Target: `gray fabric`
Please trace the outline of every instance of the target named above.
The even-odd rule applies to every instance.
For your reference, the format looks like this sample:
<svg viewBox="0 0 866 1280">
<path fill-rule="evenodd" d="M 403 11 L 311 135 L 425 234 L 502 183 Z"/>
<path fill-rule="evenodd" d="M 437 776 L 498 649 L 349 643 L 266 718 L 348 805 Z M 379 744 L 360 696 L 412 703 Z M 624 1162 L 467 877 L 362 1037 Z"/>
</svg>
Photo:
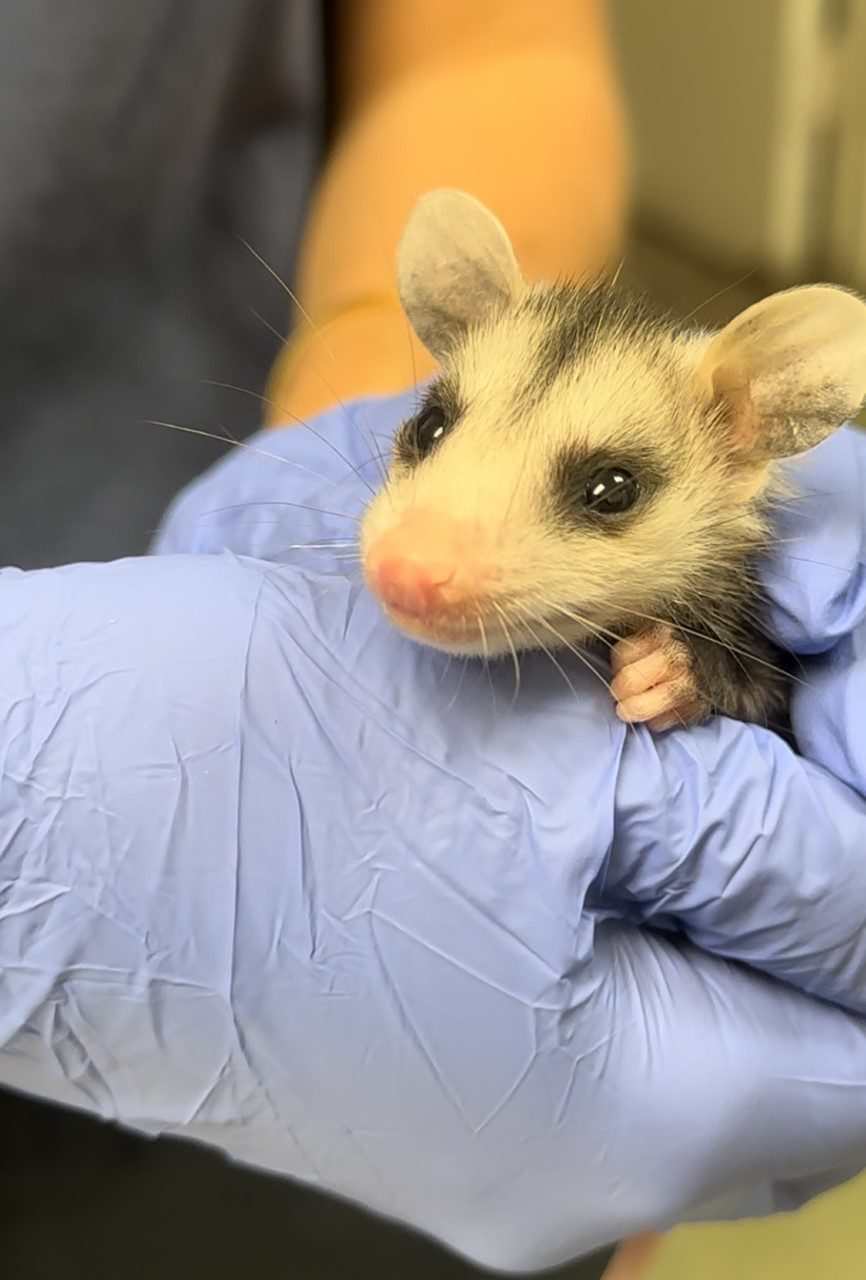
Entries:
<svg viewBox="0 0 866 1280">
<path fill-rule="evenodd" d="M 8 0 L 0 5 L 0 375 L 5 409 L 0 438 L 0 561 L 28 567 L 84 558 L 104 559 L 144 549 L 160 512 L 175 491 L 219 452 L 220 446 L 144 424 L 146 419 L 162 419 L 244 435 L 257 424 L 261 408 L 253 397 L 206 384 L 215 379 L 259 393 L 278 340 L 253 311 L 284 332 L 290 305 L 280 289 L 237 239 L 242 235 L 284 277 L 290 272 L 308 187 L 318 155 L 322 70 L 319 6 L 312 0 Z"/>
</svg>

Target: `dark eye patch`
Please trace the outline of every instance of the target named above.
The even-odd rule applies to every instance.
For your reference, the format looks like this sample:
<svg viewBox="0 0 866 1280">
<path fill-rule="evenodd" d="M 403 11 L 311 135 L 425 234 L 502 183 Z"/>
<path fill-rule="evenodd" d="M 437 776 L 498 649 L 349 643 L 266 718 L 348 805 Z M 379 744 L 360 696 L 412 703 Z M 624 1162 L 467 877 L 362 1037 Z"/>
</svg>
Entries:
<svg viewBox="0 0 866 1280">
<path fill-rule="evenodd" d="M 454 390 L 444 378 L 430 387 L 415 415 L 401 426 L 395 437 L 393 452 L 394 461 L 406 467 L 414 467 L 433 453 L 441 442 L 455 427 L 462 413 L 462 407 Z"/>
<path fill-rule="evenodd" d="M 659 487 L 662 479 L 657 466 L 648 458 L 630 450 L 617 457 L 612 454 L 586 453 L 576 448 L 567 448 L 558 453 L 551 470 L 550 511 L 557 524 L 564 521 L 573 526 L 592 527 L 613 532 L 623 528 Z"/>
</svg>

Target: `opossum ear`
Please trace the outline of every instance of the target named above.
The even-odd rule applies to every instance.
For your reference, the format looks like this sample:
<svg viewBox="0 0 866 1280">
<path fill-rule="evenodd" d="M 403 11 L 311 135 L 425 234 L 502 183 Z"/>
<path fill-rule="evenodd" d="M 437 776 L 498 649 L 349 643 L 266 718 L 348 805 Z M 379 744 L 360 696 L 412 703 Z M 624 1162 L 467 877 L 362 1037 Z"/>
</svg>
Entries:
<svg viewBox="0 0 866 1280">
<path fill-rule="evenodd" d="M 710 341 L 699 366 L 707 397 L 723 411 L 735 450 L 750 462 L 763 462 L 803 452 L 817 444 L 857 412 L 866 396 L 866 304 L 855 295 L 832 285 L 816 285 L 779 292 L 745 310 Z"/>
<path fill-rule="evenodd" d="M 494 309 L 516 297 L 525 288 L 509 239 L 499 221 L 477 200 L 459 191 L 444 189 L 431 192 L 418 200 L 405 226 L 397 257 L 398 286 L 402 304 L 418 337 L 431 354 L 439 360 L 449 352 L 470 326 L 480 321 Z"/>
</svg>

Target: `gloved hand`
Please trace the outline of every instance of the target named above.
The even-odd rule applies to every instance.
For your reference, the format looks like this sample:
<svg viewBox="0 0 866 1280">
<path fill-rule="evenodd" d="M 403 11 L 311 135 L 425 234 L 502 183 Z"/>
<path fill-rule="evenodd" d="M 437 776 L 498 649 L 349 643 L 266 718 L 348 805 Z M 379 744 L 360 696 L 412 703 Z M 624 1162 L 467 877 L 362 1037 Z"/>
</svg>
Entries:
<svg viewBox="0 0 866 1280">
<path fill-rule="evenodd" d="M 263 435 L 219 464 L 174 505 L 158 544 L 155 558 L 0 577 L 0 705 L 4 730 L 0 809 L 0 1080 L 145 1130 L 197 1137 L 245 1160 L 313 1182 L 429 1232 L 485 1265 L 515 1270 L 545 1267 L 641 1229 L 696 1217 L 764 1213 L 794 1205 L 866 1164 L 866 829 L 863 706 L 866 630 L 864 441 L 847 431 L 796 465 L 812 494 L 785 513 L 786 539 L 767 571 L 779 633 L 808 656 L 793 713 L 808 760 L 762 729 L 721 720 L 656 738 L 618 722 L 606 690 L 574 660 L 561 659 L 574 691 L 543 655 L 527 656 L 516 701 L 509 666 L 466 665 L 413 645 L 390 628 L 361 584 L 352 546 L 356 520 L 405 399 L 361 404 L 301 428 Z M 839 565 L 832 582 L 810 559 Z"/>
</svg>

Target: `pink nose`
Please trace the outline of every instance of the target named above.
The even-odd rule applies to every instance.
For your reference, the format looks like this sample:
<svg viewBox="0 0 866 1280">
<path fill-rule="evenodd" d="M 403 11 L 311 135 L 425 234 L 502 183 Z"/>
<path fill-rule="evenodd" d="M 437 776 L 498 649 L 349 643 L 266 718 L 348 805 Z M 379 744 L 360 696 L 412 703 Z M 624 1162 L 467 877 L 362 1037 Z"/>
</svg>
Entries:
<svg viewBox="0 0 866 1280">
<path fill-rule="evenodd" d="M 446 599 L 443 588 L 453 577 L 453 566 L 430 564 L 396 553 L 379 560 L 374 579 L 376 593 L 383 603 L 404 613 L 420 618 L 424 618 L 442 611 Z"/>
<path fill-rule="evenodd" d="M 366 564 L 367 577 L 374 592 L 385 605 L 420 620 L 429 619 L 460 608 L 477 590 L 477 552 L 472 527 L 431 512 L 423 512 L 413 509 L 376 540 L 367 553 Z"/>
</svg>

